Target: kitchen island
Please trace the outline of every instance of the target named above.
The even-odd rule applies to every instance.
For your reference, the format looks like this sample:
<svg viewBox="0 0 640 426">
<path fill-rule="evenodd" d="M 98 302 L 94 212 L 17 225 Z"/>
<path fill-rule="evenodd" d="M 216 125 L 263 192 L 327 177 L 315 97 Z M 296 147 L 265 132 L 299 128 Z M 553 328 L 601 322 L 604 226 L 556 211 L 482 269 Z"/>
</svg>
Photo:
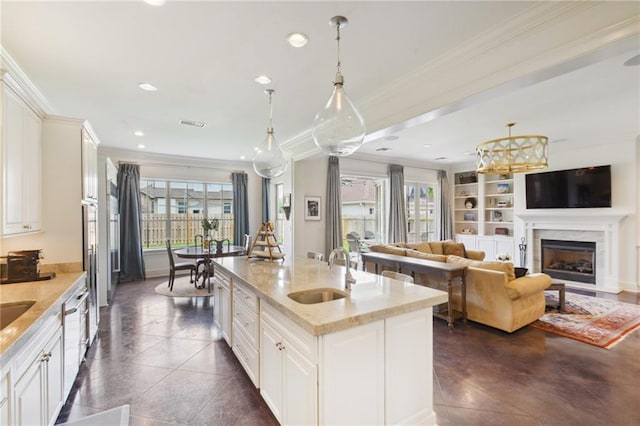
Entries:
<svg viewBox="0 0 640 426">
<path fill-rule="evenodd" d="M 215 300 L 214 319 L 245 370 L 281 424 L 434 424 L 432 377 L 432 306 L 447 301 L 447 293 L 390 279 L 362 271 L 351 271 L 356 281 L 350 294 L 345 292 L 345 269 L 341 265 L 328 269 L 327 263 L 305 258 L 295 258 L 283 264 L 250 260 L 245 257 L 216 258 L 214 280 Z M 292 300 L 291 293 L 303 296 Z"/>
</svg>

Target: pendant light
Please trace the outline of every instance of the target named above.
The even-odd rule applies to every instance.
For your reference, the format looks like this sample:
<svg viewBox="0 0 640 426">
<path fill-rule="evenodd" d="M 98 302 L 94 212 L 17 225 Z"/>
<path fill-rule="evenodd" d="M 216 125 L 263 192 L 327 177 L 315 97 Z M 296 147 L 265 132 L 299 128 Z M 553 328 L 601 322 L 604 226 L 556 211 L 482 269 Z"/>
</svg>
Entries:
<svg viewBox="0 0 640 426">
<path fill-rule="evenodd" d="M 476 147 L 477 165 L 477 172 L 485 174 L 502 174 L 519 173 L 540 170 L 544 169 L 548 167 L 548 137 L 540 135 L 533 135 L 511 136 L 511 129 L 517 123 L 508 123 L 509 133 L 509 137 L 495 139 L 481 143 Z"/>
<path fill-rule="evenodd" d="M 348 156 L 357 150 L 362 144 L 366 130 L 364 120 L 344 90 L 344 79 L 341 73 L 340 50 L 340 29 L 345 27 L 348 22 L 347 18 L 340 16 L 334 16 L 329 22 L 329 26 L 336 27 L 337 35 L 337 72 L 335 77 L 333 93 L 322 110 L 316 116 L 313 123 L 312 136 L 316 145 L 329 155 L 336 156 Z"/>
<path fill-rule="evenodd" d="M 272 101 L 273 89 L 269 89 L 265 90 L 269 97 L 269 107 L 270 105 L 269 121 L 266 138 L 255 154 L 253 160 L 253 167 L 256 173 L 261 176 L 267 178 L 277 177 L 283 174 L 287 168 L 287 163 L 283 153 L 276 141 L 274 135 L 274 131 L 272 123 L 273 108 Z"/>
</svg>

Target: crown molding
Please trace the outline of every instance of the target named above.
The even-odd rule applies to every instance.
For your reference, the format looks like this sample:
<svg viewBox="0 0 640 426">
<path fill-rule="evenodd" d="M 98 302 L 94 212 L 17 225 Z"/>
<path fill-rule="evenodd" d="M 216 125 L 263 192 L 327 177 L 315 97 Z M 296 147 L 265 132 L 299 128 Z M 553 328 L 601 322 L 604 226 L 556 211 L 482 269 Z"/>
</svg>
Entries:
<svg viewBox="0 0 640 426">
<path fill-rule="evenodd" d="M 18 64 L 2 45 L 0 45 L 0 68 L 4 80 L 8 75 L 15 85 L 11 85 L 13 89 L 18 91 L 23 100 L 41 117 L 54 113 L 54 108 L 45 97 L 40 90 L 30 79 Z"/>
</svg>

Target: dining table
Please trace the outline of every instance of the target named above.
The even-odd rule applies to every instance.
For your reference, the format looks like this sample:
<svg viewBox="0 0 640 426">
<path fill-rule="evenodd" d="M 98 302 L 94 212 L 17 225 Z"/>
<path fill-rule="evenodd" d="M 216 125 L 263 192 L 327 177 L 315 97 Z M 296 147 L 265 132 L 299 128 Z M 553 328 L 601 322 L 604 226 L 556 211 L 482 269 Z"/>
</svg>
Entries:
<svg viewBox="0 0 640 426">
<path fill-rule="evenodd" d="M 240 246 L 228 244 L 220 244 L 216 246 L 210 246 L 209 248 L 198 245 L 189 246 L 178 249 L 174 252 L 179 258 L 198 259 L 203 259 L 204 266 L 202 272 L 200 272 L 196 278 L 196 283 L 202 278 L 201 285 L 195 285 L 199 288 L 204 288 L 206 283 L 210 291 L 211 285 L 210 279 L 213 274 L 213 269 L 211 263 L 212 258 L 231 256 L 238 256 L 243 254 L 245 249 L 243 246 Z"/>
</svg>

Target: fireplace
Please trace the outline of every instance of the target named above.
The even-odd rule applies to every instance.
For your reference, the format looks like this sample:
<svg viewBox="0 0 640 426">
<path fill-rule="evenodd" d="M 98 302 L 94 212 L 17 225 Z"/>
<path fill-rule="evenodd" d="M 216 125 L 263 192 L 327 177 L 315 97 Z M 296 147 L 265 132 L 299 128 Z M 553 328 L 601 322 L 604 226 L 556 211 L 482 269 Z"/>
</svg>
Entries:
<svg viewBox="0 0 640 426">
<path fill-rule="evenodd" d="M 596 243 L 592 242 L 576 241 L 541 239 L 541 271 L 555 278 L 590 284 L 596 284 Z"/>
</svg>

